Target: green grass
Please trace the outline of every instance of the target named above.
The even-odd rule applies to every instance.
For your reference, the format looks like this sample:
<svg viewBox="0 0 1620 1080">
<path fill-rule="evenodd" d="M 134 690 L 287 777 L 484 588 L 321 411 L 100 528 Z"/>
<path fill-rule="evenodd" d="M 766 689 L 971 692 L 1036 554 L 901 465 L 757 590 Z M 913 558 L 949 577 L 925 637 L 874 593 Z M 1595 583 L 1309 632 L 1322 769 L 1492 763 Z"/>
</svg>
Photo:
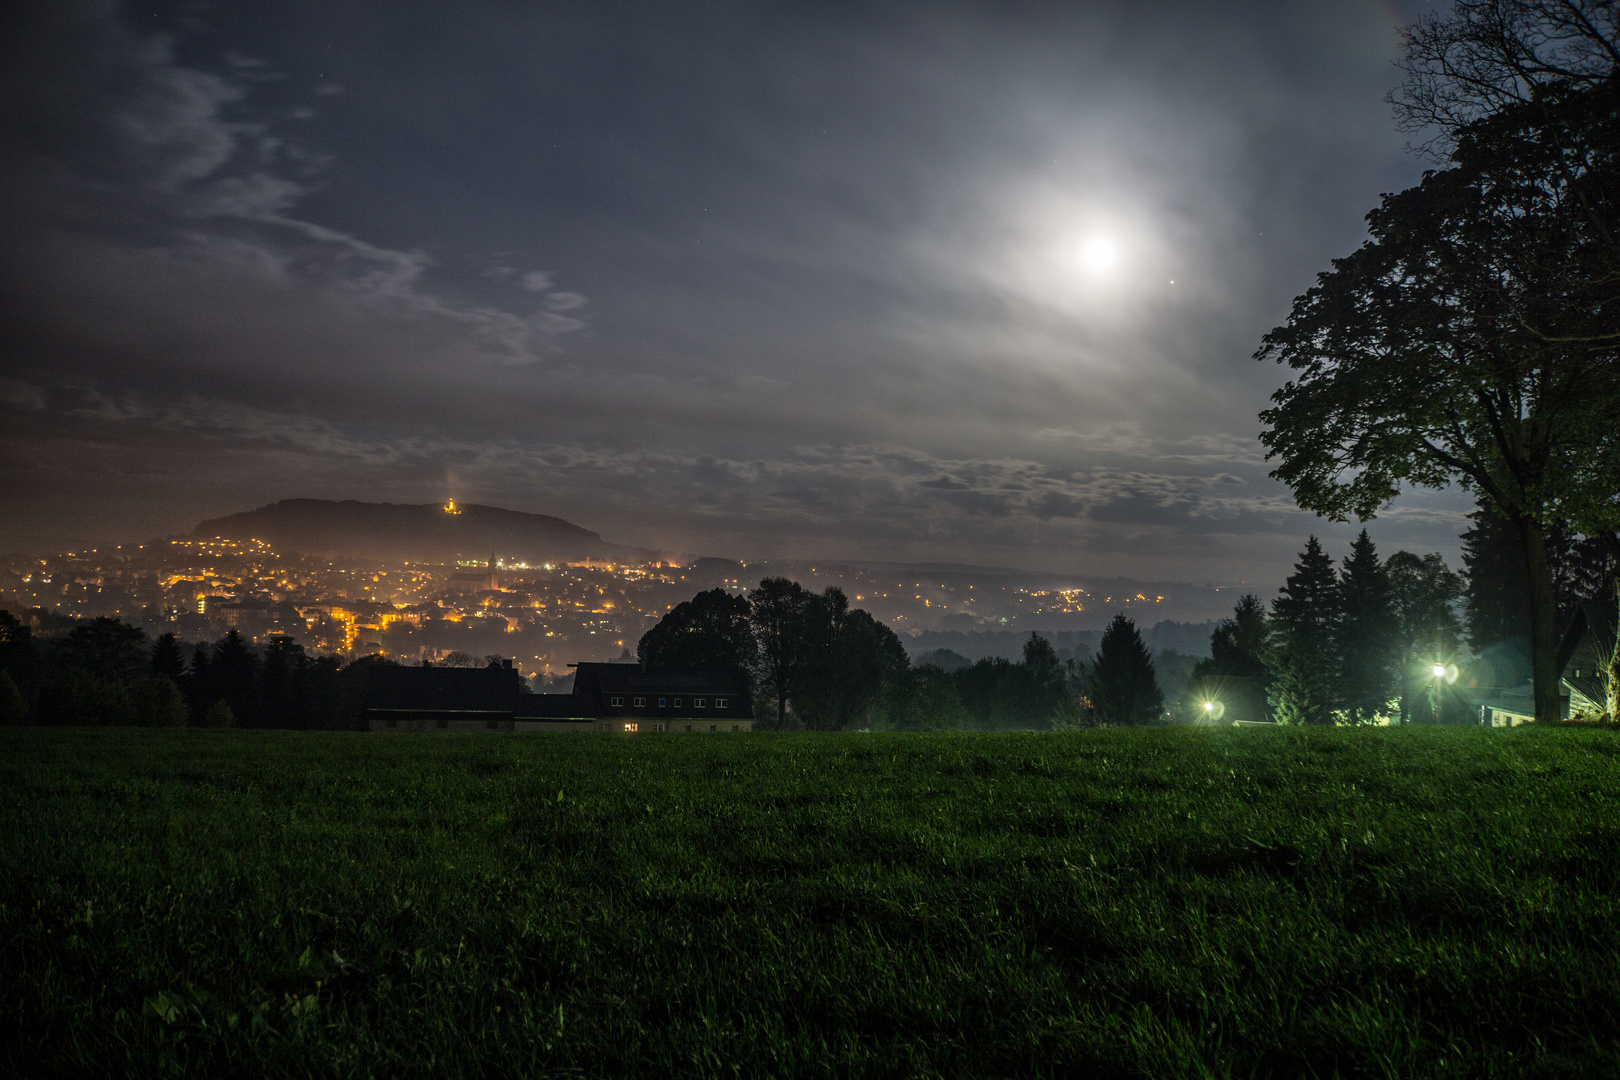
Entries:
<svg viewBox="0 0 1620 1080">
<path fill-rule="evenodd" d="M 12 1075 L 663 1076 L 1620 1076 L 1620 745 L 1613 731 L 1143 729 L 1066 734 L 669 737 L 407 736 L 92 729 L 0 731 L 0 1070 Z"/>
</svg>

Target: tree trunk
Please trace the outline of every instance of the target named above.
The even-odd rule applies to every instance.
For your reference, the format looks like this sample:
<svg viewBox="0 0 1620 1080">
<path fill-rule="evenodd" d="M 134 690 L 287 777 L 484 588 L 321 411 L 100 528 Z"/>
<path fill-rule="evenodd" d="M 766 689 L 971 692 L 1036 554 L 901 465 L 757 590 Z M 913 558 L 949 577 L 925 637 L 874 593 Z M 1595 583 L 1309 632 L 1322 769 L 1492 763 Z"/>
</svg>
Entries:
<svg viewBox="0 0 1620 1080">
<path fill-rule="evenodd" d="M 1526 556 L 1531 614 L 1532 671 L 1536 723 L 1541 724 L 1556 724 L 1560 719 L 1559 673 L 1556 669 L 1557 634 L 1555 605 L 1550 566 L 1545 541 L 1545 531 L 1541 524 L 1526 516 L 1516 521 Z"/>
<path fill-rule="evenodd" d="M 1620 723 L 1620 624 L 1617 624 L 1616 638 L 1605 647 L 1599 642 L 1600 654 L 1603 658 L 1602 676 L 1605 692 L 1605 710 L 1607 720 L 1611 723 Z M 1620 565 L 1615 565 L 1614 572 L 1615 599 L 1617 616 L 1620 616 Z M 1589 632 L 1596 636 L 1596 629 L 1589 627 Z"/>
</svg>

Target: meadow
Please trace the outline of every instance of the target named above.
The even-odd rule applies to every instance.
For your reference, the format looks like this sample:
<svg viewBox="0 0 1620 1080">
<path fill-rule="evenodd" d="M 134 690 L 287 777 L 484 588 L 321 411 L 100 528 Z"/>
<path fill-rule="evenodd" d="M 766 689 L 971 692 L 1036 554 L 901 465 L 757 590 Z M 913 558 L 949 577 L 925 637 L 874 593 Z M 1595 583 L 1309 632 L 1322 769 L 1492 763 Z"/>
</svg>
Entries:
<svg viewBox="0 0 1620 1080">
<path fill-rule="evenodd" d="M 1156 729 L 991 735 L 419 736 L 98 728 L 0 729 L 0 1071 L 15 1076 L 1088 1076 L 1547 1077 L 1620 1075 L 1620 738 L 1611 730 Z"/>
</svg>

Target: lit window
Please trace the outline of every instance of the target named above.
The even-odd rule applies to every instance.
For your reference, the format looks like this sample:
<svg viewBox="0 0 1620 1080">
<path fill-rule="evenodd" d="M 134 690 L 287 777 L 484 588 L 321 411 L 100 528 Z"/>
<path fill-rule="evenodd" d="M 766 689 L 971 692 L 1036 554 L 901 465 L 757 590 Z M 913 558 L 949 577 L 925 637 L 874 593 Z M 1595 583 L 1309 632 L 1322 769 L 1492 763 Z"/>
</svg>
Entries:
<svg viewBox="0 0 1620 1080">
<path fill-rule="evenodd" d="M 719 709 L 723 709 L 727 707 L 727 698 L 715 698 L 715 707 Z"/>
<path fill-rule="evenodd" d="M 616 696 L 611 698 L 611 705 L 615 707 L 619 707 L 623 705 L 623 697 Z"/>
<path fill-rule="evenodd" d="M 706 703 L 704 698 L 693 698 L 693 708 L 704 708 Z"/>
<path fill-rule="evenodd" d="M 658 700 L 658 707 L 663 708 L 667 707 L 667 699 L 660 697 Z"/>
<path fill-rule="evenodd" d="M 624 731 L 629 732 L 636 732 L 638 729 L 638 724 L 634 723 L 626 723 L 624 726 Z"/>
</svg>

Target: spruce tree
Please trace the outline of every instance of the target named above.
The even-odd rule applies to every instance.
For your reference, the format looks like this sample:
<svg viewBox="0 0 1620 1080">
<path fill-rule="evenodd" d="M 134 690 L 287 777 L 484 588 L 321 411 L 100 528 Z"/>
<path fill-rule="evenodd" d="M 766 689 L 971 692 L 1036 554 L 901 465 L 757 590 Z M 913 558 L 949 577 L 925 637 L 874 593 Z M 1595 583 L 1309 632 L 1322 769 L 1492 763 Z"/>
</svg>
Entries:
<svg viewBox="0 0 1620 1080">
<path fill-rule="evenodd" d="M 1391 555 L 1385 563 L 1397 624 L 1397 684 L 1399 688 L 1401 723 L 1432 723 L 1436 720 L 1426 689 L 1432 685 L 1432 666 L 1446 662 L 1458 652 L 1462 634 L 1455 606 L 1465 591 L 1461 576 L 1448 569 L 1442 557 L 1435 552 L 1421 557 L 1405 550 Z"/>
<path fill-rule="evenodd" d="M 152 645 L 150 670 L 152 675 L 165 677 L 178 683 L 185 671 L 185 659 L 175 635 L 171 632 L 165 632 L 156 639 Z"/>
<path fill-rule="evenodd" d="M 1311 536 L 1295 568 L 1272 605 L 1272 633 L 1273 679 L 1268 689 L 1268 700 L 1277 723 L 1308 724 L 1333 724 L 1335 675 L 1332 651 L 1338 604 L 1337 583 L 1333 566 L 1316 537 Z"/>
<path fill-rule="evenodd" d="M 1151 723 L 1157 720 L 1163 708 L 1163 698 L 1157 682 L 1152 658 L 1134 623 L 1121 612 L 1117 614 L 1103 634 L 1090 675 L 1090 694 L 1093 710 L 1099 722 L 1112 725 L 1131 725 Z"/>
<path fill-rule="evenodd" d="M 1366 529 L 1362 530 L 1352 545 L 1350 554 L 1344 561 L 1338 589 L 1339 602 L 1334 653 L 1338 683 L 1335 697 L 1353 724 L 1371 723 L 1395 695 L 1397 683 L 1397 625 L 1389 579 Z"/>
</svg>

